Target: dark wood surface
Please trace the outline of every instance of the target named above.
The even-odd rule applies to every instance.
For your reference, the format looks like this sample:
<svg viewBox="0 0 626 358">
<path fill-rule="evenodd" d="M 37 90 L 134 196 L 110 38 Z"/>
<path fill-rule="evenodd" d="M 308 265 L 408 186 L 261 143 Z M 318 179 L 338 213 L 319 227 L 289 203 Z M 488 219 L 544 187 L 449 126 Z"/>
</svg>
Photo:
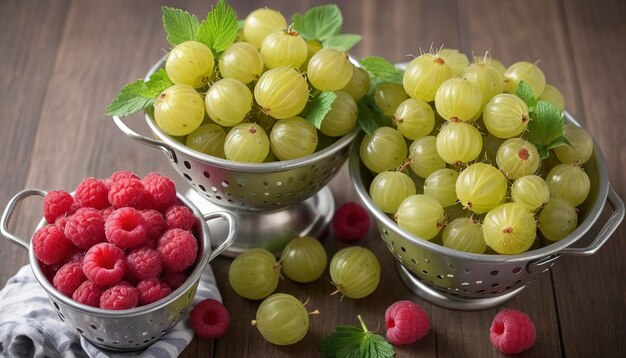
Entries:
<svg viewBox="0 0 626 358">
<path fill-rule="evenodd" d="M 168 47 L 161 25 L 160 4 L 154 1 L 36 1 L 4 0 L 0 2 L 0 111 L 0 168 L 0 205 L 4 205 L 15 192 L 27 187 L 71 190 L 86 176 L 105 177 L 116 170 L 129 169 L 141 174 L 157 170 L 174 178 L 178 176 L 161 153 L 126 138 L 104 114 L 104 108 L 123 84 L 141 77 Z M 355 56 L 379 55 L 397 63 L 433 46 L 456 47 L 469 54 L 483 54 L 487 49 L 506 64 L 519 60 L 539 61 L 550 82 L 562 90 L 569 110 L 585 125 L 605 155 L 611 183 L 621 198 L 626 197 L 626 123 L 625 93 L 626 73 L 626 2 L 605 0 L 455 1 L 343 1 L 339 2 L 345 18 L 344 31 L 362 34 L 364 39 L 353 52 Z M 360 312 L 371 327 L 384 334 L 384 310 L 399 299 L 412 299 L 424 307 L 432 322 L 432 330 L 422 341 L 410 346 L 396 348 L 397 357 L 481 357 L 502 355 L 488 342 L 489 325 L 498 308 L 475 312 L 462 312 L 440 308 L 416 297 L 400 282 L 395 269 L 395 261 L 384 245 L 374 228 L 362 243 L 376 252 L 381 263 L 383 279 L 376 293 L 360 301 L 327 296 L 331 289 L 327 272 L 318 282 L 305 285 L 281 280 L 278 290 L 311 299 L 308 307 L 319 309 L 323 315 L 312 318 L 310 332 L 304 340 L 292 346 L 279 347 L 266 343 L 249 323 L 259 304 L 236 296 L 226 280 L 230 259 L 218 258 L 212 263 L 224 301 L 232 316 L 228 335 L 215 341 L 195 339 L 182 356 L 255 357 L 318 356 L 319 341 L 339 324 L 356 324 L 356 315 Z M 589 257 L 562 257 L 552 270 L 504 306 L 525 311 L 536 323 L 538 336 L 534 347 L 520 356 L 626 357 L 626 259 L 626 225 L 622 225 L 598 253 Z M 2 240 L 0 244 L 0 285 L 28 261 L 26 252 Z M 29 237 L 41 215 L 40 201 L 31 200 L 20 207 L 10 229 L 22 237 Z M 275 8 L 286 14 L 305 10 L 319 1 L 231 1 L 241 15 L 263 6 Z M 338 203 L 356 199 L 345 167 L 330 184 Z M 167 3 L 197 14 L 206 14 L 211 2 L 197 0 Z M 329 235 L 323 239 L 330 255 L 345 245 Z M 147 133 L 141 120 L 129 120 L 134 129 Z M 187 184 L 179 177 L 176 182 L 182 189 Z"/>
</svg>

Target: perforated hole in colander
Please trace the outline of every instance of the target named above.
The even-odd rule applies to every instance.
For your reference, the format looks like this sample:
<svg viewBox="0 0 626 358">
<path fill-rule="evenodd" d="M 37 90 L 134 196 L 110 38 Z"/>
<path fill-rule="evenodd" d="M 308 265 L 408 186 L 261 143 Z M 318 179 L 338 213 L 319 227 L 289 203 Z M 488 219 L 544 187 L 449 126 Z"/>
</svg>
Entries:
<svg viewBox="0 0 626 358">
<path fill-rule="evenodd" d="M 101 342 L 104 342 L 104 339 L 100 337 L 96 337 L 97 340 Z"/>
<path fill-rule="evenodd" d="M 192 178 L 187 174 L 185 173 L 183 173 L 183 175 L 188 181 L 193 182 Z"/>
<path fill-rule="evenodd" d="M 203 171 L 203 176 L 208 179 L 210 178 L 210 173 L 206 171 Z"/>
<path fill-rule="evenodd" d="M 521 267 L 515 267 L 512 271 L 513 274 L 519 274 L 521 271 Z"/>
<path fill-rule="evenodd" d="M 184 161 L 184 165 L 187 169 L 191 169 L 191 165 L 188 161 Z"/>
<path fill-rule="evenodd" d="M 81 334 L 85 332 L 80 328 L 76 328 L 77 332 L 78 332 Z"/>
<path fill-rule="evenodd" d="M 493 276 L 497 276 L 499 275 L 499 271 L 495 270 L 494 270 L 489 273 Z"/>
<path fill-rule="evenodd" d="M 202 185 L 200 185 L 202 184 L 198 185 L 198 187 L 201 191 L 206 192 L 206 188 Z"/>
<path fill-rule="evenodd" d="M 95 330 L 96 329 L 98 328 L 93 324 L 92 325 L 91 323 L 90 328 Z"/>
</svg>

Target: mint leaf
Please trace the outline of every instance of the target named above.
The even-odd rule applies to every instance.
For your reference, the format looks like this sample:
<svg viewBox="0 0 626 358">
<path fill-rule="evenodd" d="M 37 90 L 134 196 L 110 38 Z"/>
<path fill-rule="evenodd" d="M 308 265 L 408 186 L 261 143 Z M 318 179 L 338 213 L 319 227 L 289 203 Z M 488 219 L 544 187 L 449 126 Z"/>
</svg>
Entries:
<svg viewBox="0 0 626 358">
<path fill-rule="evenodd" d="M 123 87 L 118 94 L 106 108 L 106 114 L 112 116 L 128 116 L 138 112 L 151 105 L 159 94 L 172 85 L 172 83 L 167 76 L 166 70 L 162 68 L 151 75 L 148 81 L 138 80 L 128 84 Z"/>
<path fill-rule="evenodd" d="M 308 40 L 312 38 L 321 42 L 339 33 L 343 24 L 343 20 L 340 9 L 336 6 L 338 5 L 330 4 L 328 5 L 319 6 L 309 9 L 304 15 L 297 13 L 292 15 L 293 27 L 304 38 Z"/>
<path fill-rule="evenodd" d="M 392 124 L 390 120 L 384 115 L 376 105 L 374 100 L 373 95 L 365 95 L 357 102 L 358 112 L 357 123 L 367 134 L 371 134 L 378 128 L 384 126 L 391 126 Z"/>
<path fill-rule="evenodd" d="M 167 34 L 167 40 L 173 47 L 183 42 L 196 39 L 196 34 L 199 26 L 198 19 L 184 10 L 163 6 L 162 11 L 163 15 L 162 19 L 164 28 Z"/>
<path fill-rule="evenodd" d="M 386 358 L 393 357 L 395 353 L 393 346 L 383 337 L 374 333 L 369 331 L 365 325 L 360 315 L 357 315 L 363 329 L 353 326 L 338 326 L 335 331 L 323 339 L 320 345 L 320 351 L 322 355 L 328 358 L 358 357 L 379 358 Z"/>
<path fill-rule="evenodd" d="M 306 119 L 314 125 L 318 130 L 321 126 L 321 124 L 326 115 L 331 109 L 331 105 L 335 100 L 337 96 L 335 92 L 329 91 L 325 91 L 319 93 L 313 97 L 312 101 L 308 106 Z"/>
<path fill-rule="evenodd" d="M 216 52 L 222 52 L 232 44 L 236 40 L 238 28 L 238 24 L 236 12 L 230 5 L 226 4 L 224 0 L 219 0 L 213 9 L 208 13 L 206 18 L 199 27 L 197 33 L 197 40 L 207 45 Z"/>
<path fill-rule="evenodd" d="M 378 80 L 382 82 L 389 82 L 401 84 L 403 76 L 403 71 L 395 67 L 395 65 L 385 59 L 381 57 L 373 56 L 369 56 L 364 58 L 359 61 L 362 67 L 367 70 L 373 80 Z"/>
<path fill-rule="evenodd" d="M 328 38 L 323 41 L 323 47 L 334 48 L 340 51 L 347 51 L 354 47 L 357 43 L 361 41 L 362 37 L 356 34 L 337 34 L 339 35 L 334 35 Z"/>
<path fill-rule="evenodd" d="M 528 107 L 530 112 L 534 111 L 535 106 L 537 105 L 537 101 L 534 95 L 534 91 L 529 84 L 522 80 L 520 82 L 516 91 L 516 95 L 526 103 Z"/>
<path fill-rule="evenodd" d="M 527 126 L 528 136 L 528 140 L 535 145 L 542 159 L 548 158 L 550 149 L 563 145 L 570 144 L 565 136 L 565 128 L 563 112 L 553 104 L 544 100 L 538 100 L 535 109 L 531 114 L 531 119 Z"/>
</svg>

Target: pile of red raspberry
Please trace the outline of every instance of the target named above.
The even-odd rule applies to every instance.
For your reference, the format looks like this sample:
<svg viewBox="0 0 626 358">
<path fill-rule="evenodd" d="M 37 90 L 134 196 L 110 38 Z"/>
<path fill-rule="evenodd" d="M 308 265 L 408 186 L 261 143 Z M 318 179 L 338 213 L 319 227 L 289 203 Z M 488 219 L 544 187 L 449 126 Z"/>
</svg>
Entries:
<svg viewBox="0 0 626 358">
<path fill-rule="evenodd" d="M 198 254 L 198 244 L 194 233 L 198 220 L 190 210 L 177 200 L 175 184 L 168 178 L 157 173 L 150 173 L 142 179 L 132 172 L 122 171 L 113 174 L 107 179 L 86 178 L 77 186 L 74 196 L 62 190 L 50 191 L 45 198 L 43 206 L 44 216 L 48 224 L 37 231 L 33 238 L 34 251 L 44 272 L 56 289 L 80 303 L 105 309 L 121 310 L 148 304 L 163 298 L 184 283 L 193 267 Z"/>
</svg>

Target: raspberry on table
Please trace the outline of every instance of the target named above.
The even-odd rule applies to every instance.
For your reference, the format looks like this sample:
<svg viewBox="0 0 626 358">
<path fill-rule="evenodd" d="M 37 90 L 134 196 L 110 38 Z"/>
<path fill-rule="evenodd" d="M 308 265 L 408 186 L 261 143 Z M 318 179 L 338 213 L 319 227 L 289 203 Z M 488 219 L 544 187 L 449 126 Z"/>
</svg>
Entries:
<svg viewBox="0 0 626 358">
<path fill-rule="evenodd" d="M 134 173 L 130 171 L 118 171 L 113 173 L 105 180 L 105 181 L 109 187 L 116 182 L 122 179 L 132 178 L 136 179 L 140 179 L 141 178 Z"/>
<path fill-rule="evenodd" d="M 110 205 L 108 197 L 109 193 L 109 189 L 106 184 L 102 180 L 91 177 L 83 180 L 78 186 L 75 193 L 76 199 L 81 207 L 89 207 L 97 209 L 104 209 Z"/>
<path fill-rule="evenodd" d="M 159 240 L 157 244 L 157 250 L 161 256 L 161 261 L 164 268 L 170 271 L 181 271 L 192 265 L 196 261 L 198 247 L 195 237 L 188 231 L 180 229 L 172 229 L 165 232 Z"/>
<path fill-rule="evenodd" d="M 95 307 L 100 307 L 100 298 L 102 294 L 102 289 L 92 281 L 88 280 L 85 281 L 76 289 L 72 295 L 72 298 L 76 301 L 80 303 Z"/>
<path fill-rule="evenodd" d="M 161 272 L 161 257 L 159 253 L 151 248 L 144 247 L 132 251 L 126 258 L 126 277 L 132 281 L 136 282 L 151 278 L 155 278 L 159 276 Z"/>
<path fill-rule="evenodd" d="M 126 272 L 126 263 L 124 251 L 113 244 L 107 243 L 100 243 L 93 246 L 88 250 L 83 259 L 82 268 L 87 278 L 96 284 L 102 286 L 107 286 L 115 284 L 121 281 Z"/>
<path fill-rule="evenodd" d="M 162 212 L 171 206 L 177 204 L 177 199 L 175 183 L 167 177 L 155 172 L 153 172 L 146 175 L 142 181 L 154 208 Z"/>
<path fill-rule="evenodd" d="M 87 280 L 85 275 L 80 264 L 71 262 L 62 266 L 56 273 L 53 280 L 53 286 L 63 294 L 67 296 L 72 297 L 74 292 L 83 282 Z"/>
<path fill-rule="evenodd" d="M 69 216 L 76 210 L 75 206 L 74 199 L 68 192 L 61 190 L 47 192 L 43 202 L 43 210 L 46 221 L 50 224 L 55 223 L 57 218 Z"/>
<path fill-rule="evenodd" d="M 133 286 L 126 283 L 120 283 L 120 284 L 113 286 L 103 292 L 100 298 L 100 308 L 104 309 L 117 310 L 129 309 L 132 308 L 137 307 L 139 298 L 139 290 Z"/>
<path fill-rule="evenodd" d="M 142 215 L 146 223 L 146 229 L 149 240 L 158 240 L 163 233 L 166 229 L 166 225 L 165 220 L 162 214 L 156 210 L 150 209 L 141 211 L 141 215 Z"/>
<path fill-rule="evenodd" d="M 85 249 L 89 248 L 97 243 L 106 241 L 104 226 L 105 225 L 105 221 L 99 210 L 91 208 L 80 208 L 76 213 L 71 216 L 65 226 L 64 230 L 66 237 L 78 247 Z"/>
<path fill-rule="evenodd" d="M 354 241 L 359 240 L 369 231 L 371 218 L 366 210 L 360 205 L 354 202 L 346 202 L 337 209 L 332 220 L 332 227 L 335 234 L 340 239 L 348 241 Z"/>
<path fill-rule="evenodd" d="M 146 305 L 159 300 L 165 297 L 170 294 L 172 290 L 166 283 L 162 282 L 158 279 L 153 277 L 140 281 L 136 286 L 139 292 L 139 305 Z"/>
<path fill-rule="evenodd" d="M 144 244 L 147 239 L 146 222 L 142 215 L 138 210 L 131 207 L 123 207 L 113 212 L 107 219 L 105 223 L 105 231 L 107 240 L 121 248 L 128 249 L 138 247 Z"/>
<path fill-rule="evenodd" d="M 190 313 L 189 318 L 189 322 L 194 331 L 198 336 L 209 339 L 223 336 L 227 331 L 229 326 L 230 316 L 228 311 L 222 303 L 213 299 L 205 299 L 195 306 Z"/>
<path fill-rule="evenodd" d="M 120 208 L 127 207 L 140 208 L 144 202 L 144 198 L 146 195 L 146 191 L 141 181 L 132 177 L 130 178 L 124 178 L 112 183 L 110 190 L 108 194 L 108 199 L 112 206 L 119 209 Z"/>
<path fill-rule="evenodd" d="M 407 300 L 396 302 L 387 308 L 385 315 L 385 320 L 387 329 L 386 336 L 390 343 L 397 345 L 406 345 L 411 344 L 424 337 L 428 332 L 430 328 L 430 322 L 428 317 L 424 310 L 417 304 Z"/>
<path fill-rule="evenodd" d="M 184 230 L 190 230 L 196 222 L 196 218 L 189 208 L 185 206 L 181 205 L 175 205 L 168 208 L 165 213 L 165 222 L 168 229 L 174 229 L 176 228 Z"/>
<path fill-rule="evenodd" d="M 42 262 L 48 265 L 63 263 L 65 259 L 72 251 L 74 247 L 73 243 L 66 237 L 64 230 L 55 224 L 51 224 L 43 227 L 36 231 L 32 239 L 34 251 L 37 258 Z"/>
<path fill-rule="evenodd" d="M 520 353 L 530 348 L 534 344 L 536 337 L 536 331 L 535 326 L 531 319 L 524 313 L 516 310 L 508 309 L 504 309 L 496 314 L 490 328 L 490 339 L 493 345 L 504 354 L 515 354 Z"/>
<path fill-rule="evenodd" d="M 186 273 L 182 271 L 174 272 L 168 272 L 170 271 L 166 272 L 162 275 L 162 281 L 166 283 L 172 290 L 173 291 L 177 289 L 179 287 L 186 281 L 188 277 Z"/>
</svg>

